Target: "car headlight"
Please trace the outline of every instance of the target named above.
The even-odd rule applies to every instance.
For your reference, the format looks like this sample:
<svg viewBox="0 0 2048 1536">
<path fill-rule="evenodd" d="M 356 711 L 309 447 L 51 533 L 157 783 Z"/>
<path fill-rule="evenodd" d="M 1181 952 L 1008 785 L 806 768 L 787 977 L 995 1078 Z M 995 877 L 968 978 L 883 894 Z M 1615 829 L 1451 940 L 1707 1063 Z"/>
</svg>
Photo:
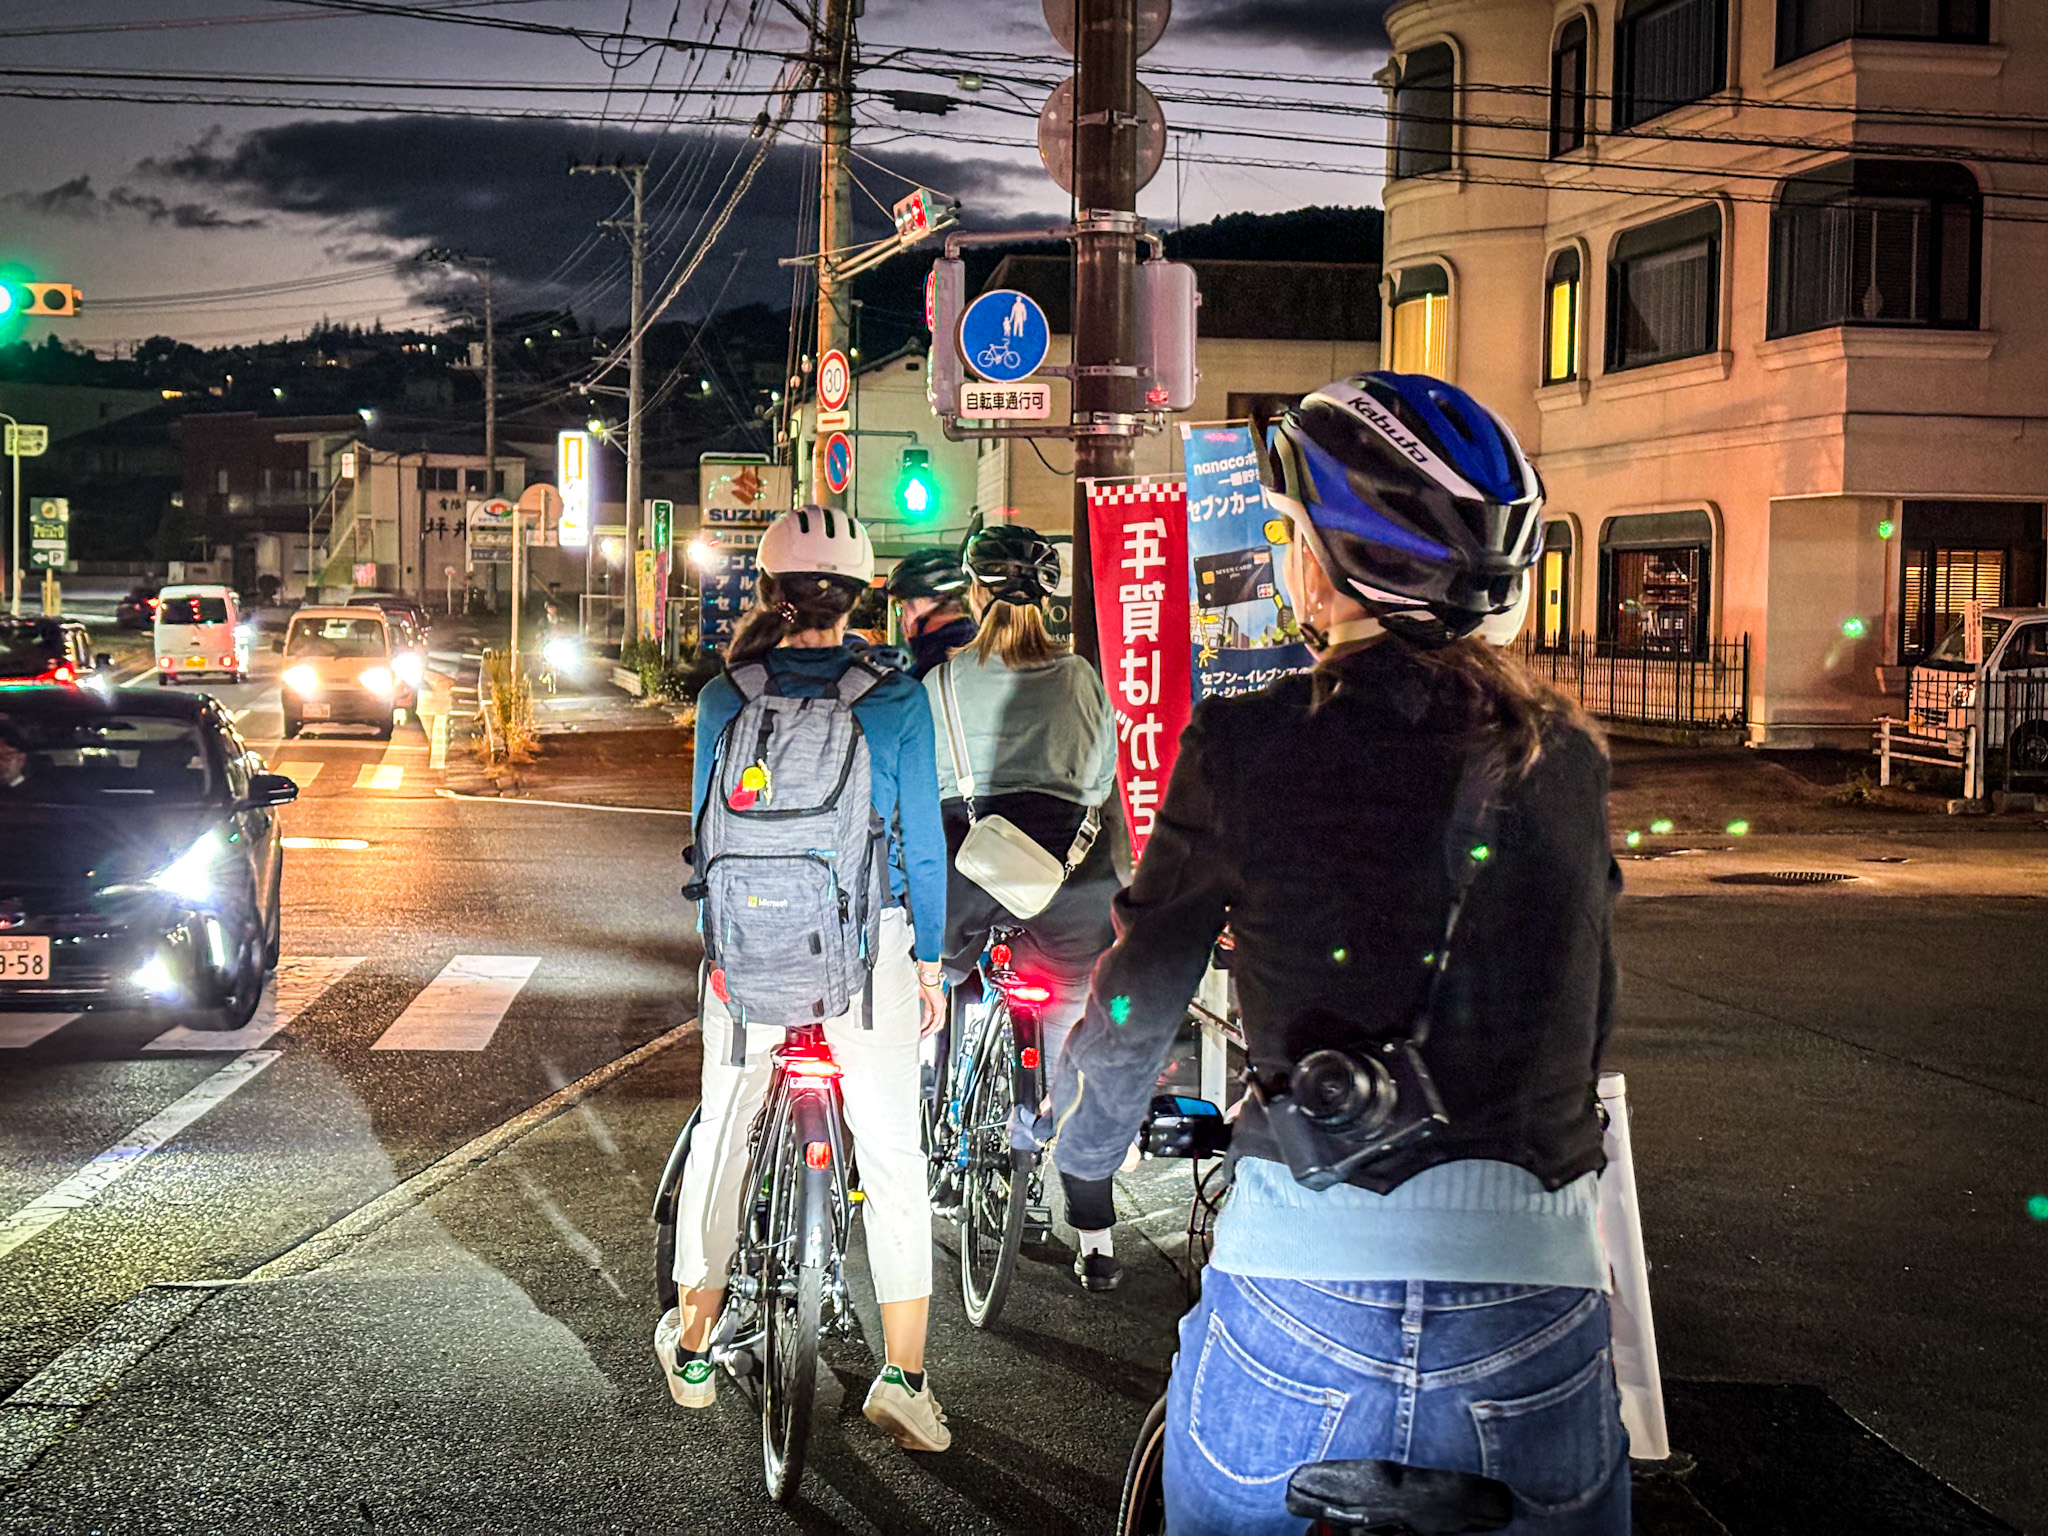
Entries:
<svg viewBox="0 0 2048 1536">
<path fill-rule="evenodd" d="M 391 669 L 379 666 L 365 669 L 359 676 L 359 681 L 364 688 L 371 692 L 388 697 L 394 690 L 395 682 Z"/>
<path fill-rule="evenodd" d="M 316 668 L 302 664 L 288 669 L 282 675 L 283 684 L 293 692 L 309 696 L 317 694 L 320 690 L 320 678 Z"/>
<path fill-rule="evenodd" d="M 424 670 L 424 659 L 414 654 L 406 654 L 398 657 L 394 663 L 394 671 L 409 686 L 417 688 L 423 684 Z"/>
<path fill-rule="evenodd" d="M 203 900 L 214 894 L 217 868 L 227 848 L 221 834 L 216 828 L 205 833 L 184 853 L 147 881 L 160 890 L 191 900 Z"/>
</svg>

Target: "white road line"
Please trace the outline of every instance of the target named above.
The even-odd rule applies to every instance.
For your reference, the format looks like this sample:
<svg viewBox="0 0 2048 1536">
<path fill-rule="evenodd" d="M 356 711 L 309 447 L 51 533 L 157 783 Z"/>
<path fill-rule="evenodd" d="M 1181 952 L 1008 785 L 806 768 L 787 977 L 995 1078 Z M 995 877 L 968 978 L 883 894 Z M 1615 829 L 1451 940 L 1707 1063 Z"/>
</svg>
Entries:
<svg viewBox="0 0 2048 1536">
<path fill-rule="evenodd" d="M 462 793 L 444 788 L 436 788 L 435 795 L 446 799 L 485 804 L 515 804 L 527 806 L 628 814 L 646 814 L 689 818 L 693 813 L 687 810 L 663 808 L 622 806 L 510 796 L 486 796 Z"/>
<path fill-rule="evenodd" d="M 74 1013 L 0 1013 L 0 1049 L 16 1049 L 31 1046 L 80 1016 Z"/>
<path fill-rule="evenodd" d="M 502 1019 L 539 964 L 539 957 L 491 955 L 458 955 L 428 984 L 374 1044 L 374 1050 L 481 1051 L 487 1047 Z"/>
<path fill-rule="evenodd" d="M 290 1023 L 322 994 L 363 961 L 363 956 L 284 957 L 248 1025 L 231 1032 L 200 1031 L 181 1026 L 166 1031 L 144 1046 L 147 1051 L 240 1052 L 261 1046 L 275 1033 Z"/>
<path fill-rule="evenodd" d="M 449 740 L 449 715 L 443 712 L 432 716 L 430 720 L 430 770 L 445 770 Z"/>
<path fill-rule="evenodd" d="M 237 1056 L 121 1141 L 97 1155 L 88 1164 L 0 1222 L 0 1259 L 87 1205 L 140 1165 L 141 1161 L 245 1086 L 279 1057 L 280 1051 L 253 1050 Z"/>
<path fill-rule="evenodd" d="M 325 763 L 313 760 L 285 760 L 274 765 L 274 771 L 294 780 L 302 789 L 311 784 L 321 773 Z"/>
<path fill-rule="evenodd" d="M 354 787 L 361 789 L 386 790 L 398 790 L 402 785 L 404 770 L 402 766 L 392 763 L 362 764 Z"/>
</svg>

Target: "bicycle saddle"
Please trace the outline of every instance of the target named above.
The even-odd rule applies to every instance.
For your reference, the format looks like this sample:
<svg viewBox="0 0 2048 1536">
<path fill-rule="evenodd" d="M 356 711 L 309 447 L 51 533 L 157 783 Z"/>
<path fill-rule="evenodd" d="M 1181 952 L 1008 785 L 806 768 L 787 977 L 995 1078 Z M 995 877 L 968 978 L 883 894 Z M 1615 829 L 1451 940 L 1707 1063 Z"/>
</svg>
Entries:
<svg viewBox="0 0 2048 1536">
<path fill-rule="evenodd" d="M 1412 1466 L 1385 1460 L 1362 1459 L 1325 1461 L 1301 1466 L 1291 1475 L 1287 1490 L 1288 1513 L 1321 1522 L 1334 1529 L 1387 1536 L 1450 1536 L 1499 1530 L 1513 1519 L 1513 1500 L 1506 1484 L 1472 1473 Z"/>
</svg>

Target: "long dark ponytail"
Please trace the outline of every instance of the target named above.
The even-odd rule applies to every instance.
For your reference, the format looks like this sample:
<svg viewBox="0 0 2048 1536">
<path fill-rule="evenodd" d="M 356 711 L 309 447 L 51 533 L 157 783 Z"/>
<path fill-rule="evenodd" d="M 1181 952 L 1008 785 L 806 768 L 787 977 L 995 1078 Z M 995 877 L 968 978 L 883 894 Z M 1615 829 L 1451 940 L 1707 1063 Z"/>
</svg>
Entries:
<svg viewBox="0 0 2048 1536">
<path fill-rule="evenodd" d="M 726 651 L 728 666 L 754 660 L 780 645 L 788 636 L 808 630 L 827 630 L 851 612 L 865 588 L 847 578 L 809 573 L 788 573 L 778 576 L 764 572 L 759 575 L 756 603 L 742 619 Z"/>
</svg>

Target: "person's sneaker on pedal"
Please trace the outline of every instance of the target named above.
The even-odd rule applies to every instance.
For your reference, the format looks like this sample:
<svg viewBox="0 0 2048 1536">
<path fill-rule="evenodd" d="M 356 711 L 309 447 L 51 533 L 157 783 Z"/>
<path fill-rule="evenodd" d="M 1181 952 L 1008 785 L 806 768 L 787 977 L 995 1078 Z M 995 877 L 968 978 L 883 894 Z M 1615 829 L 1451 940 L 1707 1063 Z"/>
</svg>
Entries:
<svg viewBox="0 0 2048 1536">
<path fill-rule="evenodd" d="M 672 1307 L 660 1319 L 655 1330 L 654 1353 L 668 1383 L 673 1400 L 678 1406 L 695 1409 L 710 1408 L 715 1400 L 715 1373 L 708 1356 L 695 1356 L 679 1349 L 680 1313 Z"/>
<path fill-rule="evenodd" d="M 921 1372 L 907 1372 L 895 1364 L 887 1364 L 876 1379 L 865 1401 L 864 1415 L 891 1436 L 902 1449 L 937 1453 L 950 1447 L 951 1435 L 946 1425 L 944 1412 Z"/>
</svg>

